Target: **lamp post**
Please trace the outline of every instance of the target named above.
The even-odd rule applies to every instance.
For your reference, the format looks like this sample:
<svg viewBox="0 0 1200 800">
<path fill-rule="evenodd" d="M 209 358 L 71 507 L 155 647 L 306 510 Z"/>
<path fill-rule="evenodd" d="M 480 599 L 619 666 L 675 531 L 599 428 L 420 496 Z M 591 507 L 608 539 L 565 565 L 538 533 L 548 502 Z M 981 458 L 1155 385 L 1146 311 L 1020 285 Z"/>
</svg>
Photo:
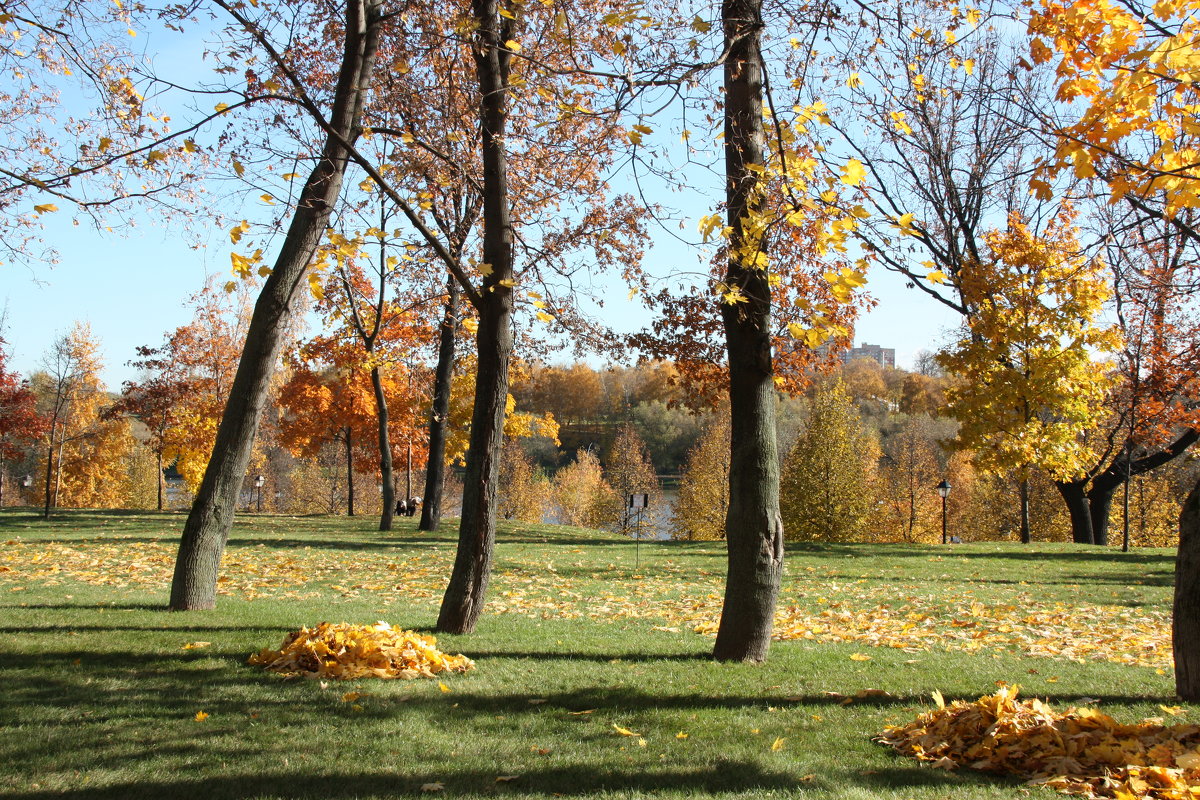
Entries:
<svg viewBox="0 0 1200 800">
<path fill-rule="evenodd" d="M 935 487 L 941 499 L 942 507 L 942 545 L 948 544 L 947 533 L 947 507 L 946 502 L 951 490 L 951 484 L 944 479 Z"/>
<path fill-rule="evenodd" d="M 265 477 L 260 474 L 255 476 L 254 486 L 257 488 L 257 512 L 261 513 L 262 509 L 262 489 L 265 483 Z"/>
</svg>

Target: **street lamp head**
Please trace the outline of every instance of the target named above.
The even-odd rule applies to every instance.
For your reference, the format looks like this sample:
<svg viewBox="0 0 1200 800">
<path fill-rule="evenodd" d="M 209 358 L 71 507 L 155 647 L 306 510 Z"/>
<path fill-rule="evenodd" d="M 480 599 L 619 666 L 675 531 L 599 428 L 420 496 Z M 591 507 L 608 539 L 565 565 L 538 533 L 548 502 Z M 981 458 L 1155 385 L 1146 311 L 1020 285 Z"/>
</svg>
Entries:
<svg viewBox="0 0 1200 800">
<path fill-rule="evenodd" d="M 950 493 L 952 486 L 947 480 L 943 479 L 935 488 L 942 499 L 946 499 Z"/>
<path fill-rule="evenodd" d="M 260 474 L 255 476 L 255 480 L 254 483 L 255 487 L 260 488 L 264 485 L 265 481 L 265 477 Z"/>
</svg>

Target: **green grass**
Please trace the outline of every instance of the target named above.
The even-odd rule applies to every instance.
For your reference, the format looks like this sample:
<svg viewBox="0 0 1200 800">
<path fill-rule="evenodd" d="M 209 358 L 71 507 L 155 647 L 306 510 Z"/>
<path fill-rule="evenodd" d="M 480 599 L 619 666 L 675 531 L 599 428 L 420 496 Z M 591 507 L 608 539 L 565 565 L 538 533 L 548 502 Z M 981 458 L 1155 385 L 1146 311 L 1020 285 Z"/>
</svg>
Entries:
<svg viewBox="0 0 1200 800">
<path fill-rule="evenodd" d="M 1095 697 L 1107 712 L 1126 721 L 1162 714 L 1159 704 L 1175 704 L 1170 670 L 1100 661 L 1128 643 L 1106 645 L 1098 614 L 1140 625 L 1160 644 L 1170 598 L 1174 553 L 1050 545 L 977 544 L 954 547 L 839 545 L 790 547 L 782 606 L 829 623 L 835 631 L 883 614 L 928 615 L 924 630 L 946 638 L 913 639 L 911 648 L 871 646 L 870 632 L 835 633 L 846 641 L 777 641 L 767 665 L 715 664 L 709 658 L 712 640 L 691 630 L 718 611 L 724 568 L 723 544 L 642 542 L 639 568 L 632 543 L 603 533 L 550 526 L 502 525 L 488 610 L 474 635 L 439 637 L 440 648 L 476 659 L 475 671 L 446 678 L 448 694 L 428 680 L 330 683 L 285 679 L 246 665 L 247 654 L 279 643 L 286 631 L 324 620 L 369 623 L 381 618 L 405 628 L 428 629 L 433 623 L 455 545 L 453 525 L 436 535 L 418 533 L 407 519 L 394 533 L 380 534 L 370 519 L 241 517 L 229 546 L 217 611 L 185 614 L 163 612 L 181 515 L 70 511 L 44 523 L 25 509 L 0 513 L 0 798 L 358 798 L 423 796 L 422 784 L 442 782 L 445 797 L 627 797 L 1002 798 L 1053 793 L 994 776 L 927 769 L 872 743 L 872 736 L 928 707 L 930 691 L 972 700 L 1005 680 L 1060 707 Z M 994 609 L 1041 609 L 1028 637 L 1045 634 L 1045 618 L 1058 616 L 1086 653 L 1084 661 L 1032 657 L 982 626 Z M 885 689 L 893 696 L 839 703 L 865 688 Z M 341 700 L 352 689 L 366 694 L 352 703 Z M 1200 721 L 1191 708 L 1174 721 Z M 195 640 L 213 643 L 203 649 L 182 649 Z M 613 725 L 641 734 L 622 737 Z"/>
</svg>

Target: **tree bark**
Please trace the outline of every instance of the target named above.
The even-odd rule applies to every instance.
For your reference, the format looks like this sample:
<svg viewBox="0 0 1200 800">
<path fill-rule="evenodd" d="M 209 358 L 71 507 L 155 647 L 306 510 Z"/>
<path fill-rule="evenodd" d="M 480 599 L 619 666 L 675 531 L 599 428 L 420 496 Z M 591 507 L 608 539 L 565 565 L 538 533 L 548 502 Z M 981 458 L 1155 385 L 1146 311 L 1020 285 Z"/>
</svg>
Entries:
<svg viewBox="0 0 1200 800">
<path fill-rule="evenodd" d="M 483 260 L 492 270 L 485 278 L 478 302 L 479 324 L 477 333 L 478 367 L 457 551 L 453 571 L 444 596 L 436 628 L 441 632 L 468 633 L 474 629 L 484 604 L 493 555 L 496 520 L 496 493 L 508 388 L 508 369 L 513 343 L 512 325 L 513 236 L 507 178 L 507 155 L 504 142 L 507 119 L 507 83 L 511 53 L 503 48 L 513 32 L 510 18 L 500 18 L 498 0 L 473 0 L 472 7 L 477 27 L 473 52 L 480 91 L 480 110 L 483 177 Z"/>
<path fill-rule="evenodd" d="M 1086 492 L 1087 478 L 1073 481 L 1054 481 L 1055 485 L 1066 504 L 1071 521 L 1073 540 L 1075 544 L 1093 544 L 1094 540 L 1091 511 Z"/>
<path fill-rule="evenodd" d="M 305 275 L 340 193 L 348 155 L 345 143 L 353 143 L 361 132 L 361 117 L 366 94 L 371 84 L 379 38 L 381 0 L 348 0 L 346 6 L 345 43 L 323 150 L 304 187 L 272 271 L 263 285 L 249 324 L 244 348 L 217 434 L 213 452 L 182 533 L 171 590 L 170 609 L 177 610 L 213 609 L 220 561 L 231 528 L 240 487 L 247 468 L 262 409 L 266 401 L 271 378 L 300 293 L 305 288 Z"/>
<path fill-rule="evenodd" d="M 371 378 L 376 407 L 378 426 L 378 443 L 380 455 L 380 469 L 382 485 L 382 508 L 379 531 L 390 531 L 392 527 L 396 502 L 393 460 L 390 441 L 389 424 L 389 411 L 380 372 L 378 366 L 372 366 Z"/>
<path fill-rule="evenodd" d="M 1186 701 L 1200 701 L 1200 482 L 1186 498 L 1180 517 L 1180 538 L 1177 554 L 1173 610 L 1172 637 L 1176 685 L 1176 693 Z"/>
<path fill-rule="evenodd" d="M 353 439 L 352 428 L 347 425 L 344 429 L 345 457 L 345 461 L 347 484 L 347 517 L 355 517 L 355 486 L 353 456 Z"/>
<path fill-rule="evenodd" d="M 775 422 L 775 392 L 770 337 L 771 293 L 766 271 L 744 264 L 740 251 L 747 243 L 745 217 L 756 210 L 757 166 L 764 164 L 763 71 L 760 54 L 761 0 L 725 0 L 721 10 L 728 57 L 724 67 L 727 216 L 732 231 L 726 285 L 739 288 L 747 301 L 721 305 L 729 365 L 731 430 L 729 505 L 726 521 L 728 566 L 723 608 L 714 651 L 717 660 L 759 662 L 766 660 L 783 566 L 783 529 L 779 509 L 779 469 Z"/>
<path fill-rule="evenodd" d="M 439 337 L 439 345 L 429 429 L 427 468 L 419 531 L 436 531 L 440 523 L 445 475 L 445 458 L 447 427 L 451 397 L 451 383 L 456 352 L 456 333 L 460 292 L 457 280 L 451 275 L 447 282 L 448 296 Z"/>
<path fill-rule="evenodd" d="M 1029 482 L 1028 478 L 1022 478 L 1019 483 L 1019 514 L 1020 536 L 1021 542 L 1027 544 L 1031 543 L 1030 514 Z"/>
<path fill-rule="evenodd" d="M 156 487 L 157 491 L 157 509 L 159 512 L 163 511 L 164 499 L 164 484 L 163 461 L 163 456 L 160 448 L 156 453 L 157 475 Z"/>
</svg>

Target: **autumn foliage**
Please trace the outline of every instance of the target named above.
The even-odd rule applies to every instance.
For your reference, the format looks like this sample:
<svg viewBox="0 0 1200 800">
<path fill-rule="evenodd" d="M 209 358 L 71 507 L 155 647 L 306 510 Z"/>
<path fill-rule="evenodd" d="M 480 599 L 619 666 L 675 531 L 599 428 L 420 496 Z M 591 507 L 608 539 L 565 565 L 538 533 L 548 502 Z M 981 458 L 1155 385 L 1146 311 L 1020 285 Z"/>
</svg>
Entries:
<svg viewBox="0 0 1200 800">
<path fill-rule="evenodd" d="M 397 679 L 431 678 L 442 672 L 466 672 L 474 667 L 473 661 L 465 656 L 444 654 L 437 649 L 435 637 L 392 628 L 388 623 L 380 621 L 373 626 L 323 622 L 311 629 L 306 627 L 288 634 L 278 650 L 265 648 L 249 658 L 248 663 L 280 673 L 288 677 L 327 677 L 345 680 L 369 677 Z"/>
<path fill-rule="evenodd" d="M 1059 714 L 1039 699 L 1017 701 L 1018 687 L 1013 685 L 973 702 L 957 701 L 947 705 L 939 692 L 933 695 L 938 708 L 920 715 L 912 724 L 888 727 L 878 741 L 936 768 L 951 770 L 961 767 L 1016 775 L 1069 794 L 1090 798 L 1192 798 L 1200 787 L 1200 727 L 1192 724 L 1164 725 L 1160 719 L 1125 725 L 1090 706 L 1073 707 Z M 1171 715 L 1182 709 L 1163 707 Z"/>
</svg>

